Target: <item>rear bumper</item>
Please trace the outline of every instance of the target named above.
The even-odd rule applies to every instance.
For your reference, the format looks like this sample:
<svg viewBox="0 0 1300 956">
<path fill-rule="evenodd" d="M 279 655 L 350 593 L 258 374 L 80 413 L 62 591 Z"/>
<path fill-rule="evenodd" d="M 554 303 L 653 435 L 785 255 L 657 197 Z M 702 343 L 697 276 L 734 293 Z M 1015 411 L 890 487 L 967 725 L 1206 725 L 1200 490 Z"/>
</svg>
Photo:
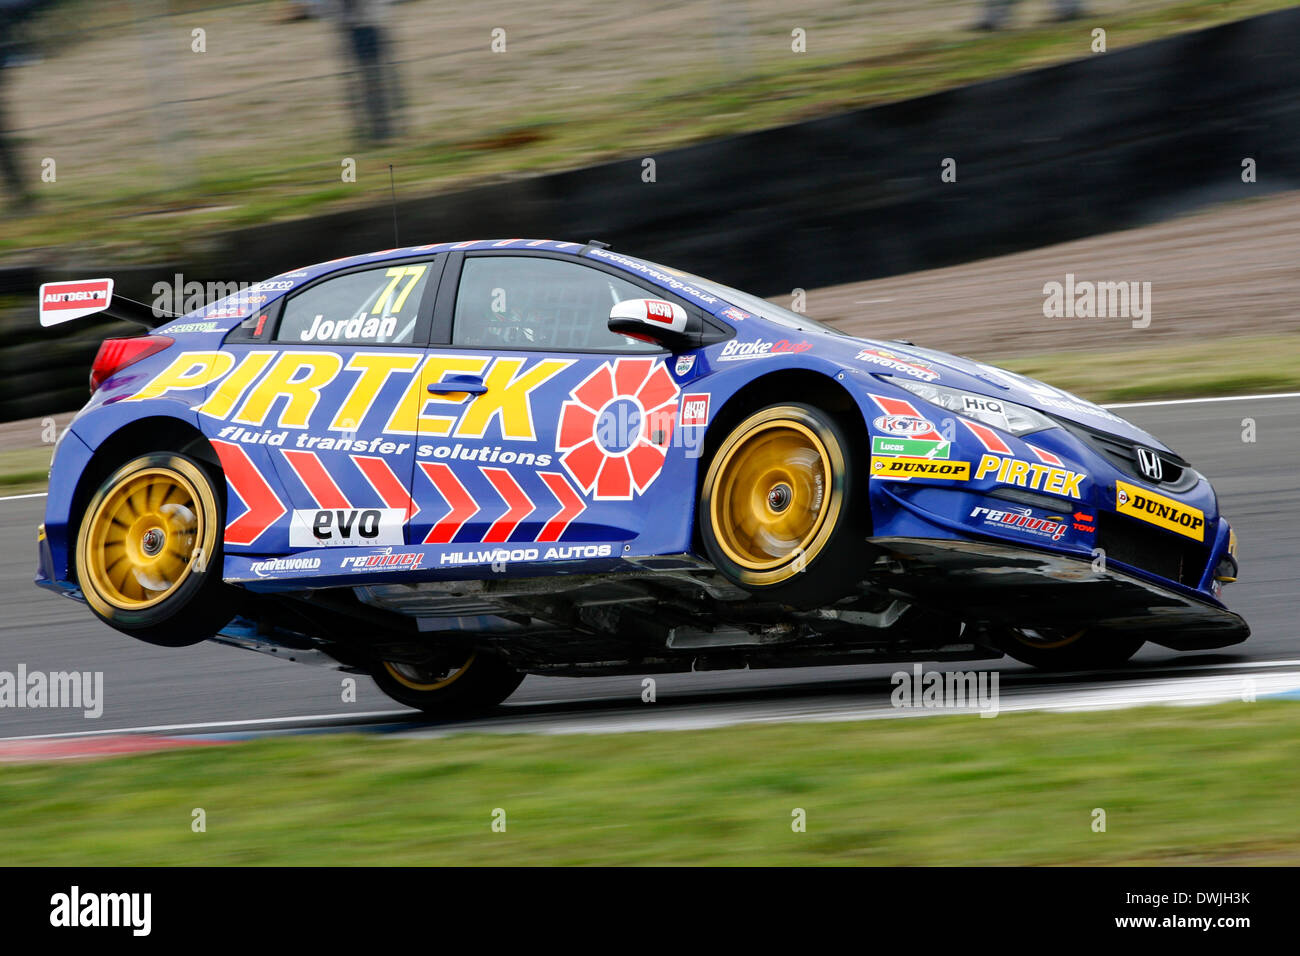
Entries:
<svg viewBox="0 0 1300 956">
<path fill-rule="evenodd" d="M 53 557 L 45 527 L 43 523 L 37 530 L 37 565 L 34 582 L 37 586 L 64 596 L 81 600 L 81 593 L 79 587 L 70 581 L 56 578 L 52 573 Z"/>
<path fill-rule="evenodd" d="M 41 584 L 43 579 L 60 586 L 62 590 L 75 587 L 71 581 L 69 553 L 71 548 L 70 530 L 77 522 L 71 512 L 78 484 L 94 453 L 71 428 L 62 433 L 53 458 L 43 527 L 44 535 L 38 546 L 38 570 L 37 583 Z"/>
</svg>

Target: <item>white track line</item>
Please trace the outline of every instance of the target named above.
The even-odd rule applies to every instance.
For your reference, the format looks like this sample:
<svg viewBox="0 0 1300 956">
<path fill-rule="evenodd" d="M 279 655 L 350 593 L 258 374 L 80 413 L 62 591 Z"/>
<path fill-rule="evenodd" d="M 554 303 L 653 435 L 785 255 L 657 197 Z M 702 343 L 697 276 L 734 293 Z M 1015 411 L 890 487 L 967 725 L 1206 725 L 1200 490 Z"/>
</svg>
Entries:
<svg viewBox="0 0 1300 956">
<path fill-rule="evenodd" d="M 562 722 L 524 721 L 481 721 L 400 731 L 400 738 L 438 738 L 464 733 L 537 734 L 546 736 L 710 729 L 749 724 L 830 723 L 981 713 L 977 708 L 896 708 L 883 701 L 855 707 L 827 707 L 796 700 L 777 712 L 741 712 L 695 705 L 684 712 L 571 718 Z M 999 694 L 997 714 L 1030 711 L 1058 712 L 1112 710 L 1144 706 L 1204 705 L 1243 700 L 1246 688 L 1241 677 L 1211 676 L 1178 680 L 1092 685 L 1076 685 L 1049 693 Z M 1248 688 L 1258 698 L 1293 693 L 1300 685 L 1300 670 L 1277 674 L 1259 675 L 1258 682 Z"/>
<path fill-rule="evenodd" d="M 0 743 L 187 731 L 233 731 L 265 725 L 275 726 L 345 719 L 353 722 L 368 718 L 388 718 L 408 720 L 418 716 L 413 710 L 341 713 L 129 727 L 0 738 Z M 1111 691 L 1129 686 L 1133 690 L 1179 683 L 1187 679 L 1155 679 L 1103 684 L 1066 684 L 1066 692 L 1073 698 L 1084 697 L 1104 688 Z M 1043 691 L 1013 691 L 1007 697 L 1039 699 L 1033 707 L 1017 706 L 1015 702 L 1004 703 L 1001 709 L 1056 709 L 1061 706 L 1077 706 L 1077 701 L 1045 704 L 1041 701 L 1064 696 L 1056 689 L 1048 688 Z M 516 722 L 510 720 L 508 710 L 499 718 L 431 728 L 427 734 L 465 732 L 498 726 L 516 727 Z M 799 718 L 762 716 L 738 720 L 733 716 L 702 716 L 685 718 L 680 727 L 695 726 L 697 721 L 705 721 L 698 726 L 723 726 L 738 722 L 778 722 Z M 1169 669 L 1174 670 L 1202 670 L 1289 667 L 1300 665 L 1300 660 L 1273 660 Z M 819 719 L 849 720 L 868 719 L 865 710 L 856 708 L 828 708 L 819 712 Z M 518 722 L 518 726 L 543 725 L 543 730 L 523 732 L 562 733 L 568 731 L 545 727 L 546 715 L 531 715 Z M 1143 703 L 1177 702 L 1182 695 L 1136 695 L 1131 692 L 1120 697 L 1136 697 Z M 1289 676 L 1260 675 L 1265 677 L 1263 694 L 1276 691 L 1275 680 L 1284 681 L 1286 690 L 1295 685 Z M 1221 686 L 1230 679 L 1225 675 L 1207 674 L 1190 680 L 1193 685 L 1216 683 Z M 576 698 L 571 701 L 525 701 L 516 706 L 559 706 L 584 700 Z M 929 715 L 931 710 L 884 711 L 883 716 L 904 717 Z M 585 728 L 594 723 L 582 718 L 564 717 L 565 725 Z M 657 717 L 645 729 L 659 729 L 662 719 Z M 1233 688 L 1240 688 L 1240 677 L 1233 677 Z M 707 703 L 687 705 L 694 708 L 711 706 Z M 717 703 L 732 706 L 725 698 L 719 698 Z"/>
<path fill-rule="evenodd" d="M 0 497 L 0 501 L 20 500 L 41 497 L 46 497 L 48 493 L 44 492 L 40 493 L 32 493 Z"/>
<path fill-rule="evenodd" d="M 262 725 L 282 725 L 295 722 L 302 723 L 329 720 L 345 719 L 355 721 L 365 718 L 380 717 L 391 717 L 395 719 L 409 719 L 417 713 L 406 709 L 406 711 L 376 711 L 292 716 L 286 717 L 159 725 L 20 736 L 0 738 L 0 742 L 73 738 L 150 733 L 163 733 L 192 730 L 211 730 L 219 728 L 235 728 Z"/>
<path fill-rule="evenodd" d="M 1300 398 L 1300 392 L 1290 392 L 1288 393 L 1256 394 L 1252 395 L 1211 397 L 1124 403 L 1114 403 L 1104 404 L 1100 407 L 1110 409 L 1167 406 L 1200 403 L 1228 402 L 1290 398 Z"/>
</svg>

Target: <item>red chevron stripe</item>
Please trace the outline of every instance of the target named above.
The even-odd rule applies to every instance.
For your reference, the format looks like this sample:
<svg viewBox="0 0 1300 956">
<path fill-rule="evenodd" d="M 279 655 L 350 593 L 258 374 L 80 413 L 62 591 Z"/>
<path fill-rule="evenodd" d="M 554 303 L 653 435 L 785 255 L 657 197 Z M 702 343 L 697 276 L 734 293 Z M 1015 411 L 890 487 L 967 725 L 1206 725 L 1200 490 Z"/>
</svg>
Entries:
<svg viewBox="0 0 1300 956">
<path fill-rule="evenodd" d="M 469 494 L 462 483 L 456 478 L 449 465 L 435 462 L 419 462 L 420 467 L 450 506 L 449 510 L 430 530 L 423 543 L 450 543 L 464 524 L 480 510 L 479 506 Z"/>
<path fill-rule="evenodd" d="M 404 483 L 399 479 L 389 464 L 383 458 L 372 456 L 351 455 L 350 457 L 378 495 L 386 507 L 404 509 L 406 513 L 406 520 L 410 521 L 420 510 Z"/>
<path fill-rule="evenodd" d="M 971 431 L 984 447 L 988 451 L 1001 454 L 1013 454 L 1012 450 L 997 434 L 994 430 L 986 426 L 962 418 L 962 423 Z"/>
<path fill-rule="evenodd" d="M 562 474 L 542 472 L 539 475 L 560 504 L 560 510 L 547 521 L 536 540 L 540 542 L 549 542 L 558 541 L 571 522 L 586 509 L 586 505 Z"/>
<path fill-rule="evenodd" d="M 236 444 L 218 440 L 212 440 L 231 490 L 245 504 L 246 510 L 236 519 L 227 523 L 224 539 L 227 545 L 251 545 L 273 524 L 287 512 L 287 508 L 251 460 L 245 450 Z"/>
<path fill-rule="evenodd" d="M 506 469 L 485 467 L 480 469 L 507 505 L 509 510 L 490 526 L 483 538 L 483 543 L 505 543 L 524 518 L 536 511 L 536 506 Z"/>
<path fill-rule="evenodd" d="M 1055 465 L 1063 465 L 1062 459 L 1052 453 L 1031 444 L 1026 443 L 1033 453 L 1043 462 Z"/>
<path fill-rule="evenodd" d="M 320 508 L 352 508 L 350 502 L 321 463 L 316 453 L 308 451 L 282 450 L 282 454 L 291 468 Z"/>
</svg>

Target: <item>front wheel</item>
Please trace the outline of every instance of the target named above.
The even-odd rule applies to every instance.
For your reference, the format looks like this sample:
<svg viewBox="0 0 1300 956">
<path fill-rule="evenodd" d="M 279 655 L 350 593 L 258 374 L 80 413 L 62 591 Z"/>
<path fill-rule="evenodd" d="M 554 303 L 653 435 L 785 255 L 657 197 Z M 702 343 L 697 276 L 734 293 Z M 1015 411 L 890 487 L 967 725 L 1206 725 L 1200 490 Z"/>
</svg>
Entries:
<svg viewBox="0 0 1300 956">
<path fill-rule="evenodd" d="M 94 613 L 112 627 L 148 643 L 174 647 L 196 644 L 212 636 L 236 614 L 240 592 L 222 583 L 222 534 L 220 497 L 204 465 L 179 453 L 161 452 L 142 455 L 116 469 L 90 499 L 78 532 L 74 562 L 82 594 Z"/>
<path fill-rule="evenodd" d="M 470 650 L 445 656 L 435 661 L 418 664 L 382 661 L 372 670 L 372 678 L 385 694 L 404 705 L 442 716 L 464 716 L 487 710 L 508 698 L 524 679 L 524 675 L 490 654 Z"/>
<path fill-rule="evenodd" d="M 791 403 L 770 406 L 748 416 L 729 433 L 715 453 L 702 483 L 698 509 L 700 534 L 707 555 L 721 573 L 756 595 L 786 604 L 814 607 L 849 594 L 863 575 L 863 545 L 866 535 L 866 488 L 858 488 L 846 432 L 832 416 L 815 406 Z"/>
<path fill-rule="evenodd" d="M 1042 670 L 1078 670 L 1116 667 L 1128 661 L 1146 642 L 1140 637 L 1089 630 L 1085 629 L 1068 630 L 1008 629 L 1001 643 L 1002 649 L 1014 659 Z"/>
</svg>

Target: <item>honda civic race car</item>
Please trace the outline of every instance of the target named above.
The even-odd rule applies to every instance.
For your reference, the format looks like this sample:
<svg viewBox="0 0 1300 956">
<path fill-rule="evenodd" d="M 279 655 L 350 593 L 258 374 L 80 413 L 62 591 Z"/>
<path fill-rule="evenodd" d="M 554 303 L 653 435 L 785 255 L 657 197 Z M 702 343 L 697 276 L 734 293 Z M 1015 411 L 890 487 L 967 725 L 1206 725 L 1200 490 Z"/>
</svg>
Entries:
<svg viewBox="0 0 1300 956">
<path fill-rule="evenodd" d="M 429 711 L 460 714 L 504 701 L 527 673 L 577 675 L 1010 656 L 1045 669 L 1117 666 L 1147 641 L 1182 651 L 1240 643 L 1250 629 L 1221 602 L 1221 585 L 1237 577 L 1236 540 L 1207 480 L 1159 440 L 1094 403 L 1001 369 L 906 343 L 857 339 L 755 296 L 592 243 L 513 239 L 432 244 L 357 256 L 283 274 L 177 318 L 113 295 L 111 279 L 46 284 L 40 292 L 43 325 L 104 311 L 151 327 L 146 335 L 105 340 L 91 370 L 92 397 L 60 439 L 53 458 L 36 582 L 81 601 L 111 627 L 149 643 L 178 647 L 208 640 L 369 674 L 396 701 Z"/>
</svg>

